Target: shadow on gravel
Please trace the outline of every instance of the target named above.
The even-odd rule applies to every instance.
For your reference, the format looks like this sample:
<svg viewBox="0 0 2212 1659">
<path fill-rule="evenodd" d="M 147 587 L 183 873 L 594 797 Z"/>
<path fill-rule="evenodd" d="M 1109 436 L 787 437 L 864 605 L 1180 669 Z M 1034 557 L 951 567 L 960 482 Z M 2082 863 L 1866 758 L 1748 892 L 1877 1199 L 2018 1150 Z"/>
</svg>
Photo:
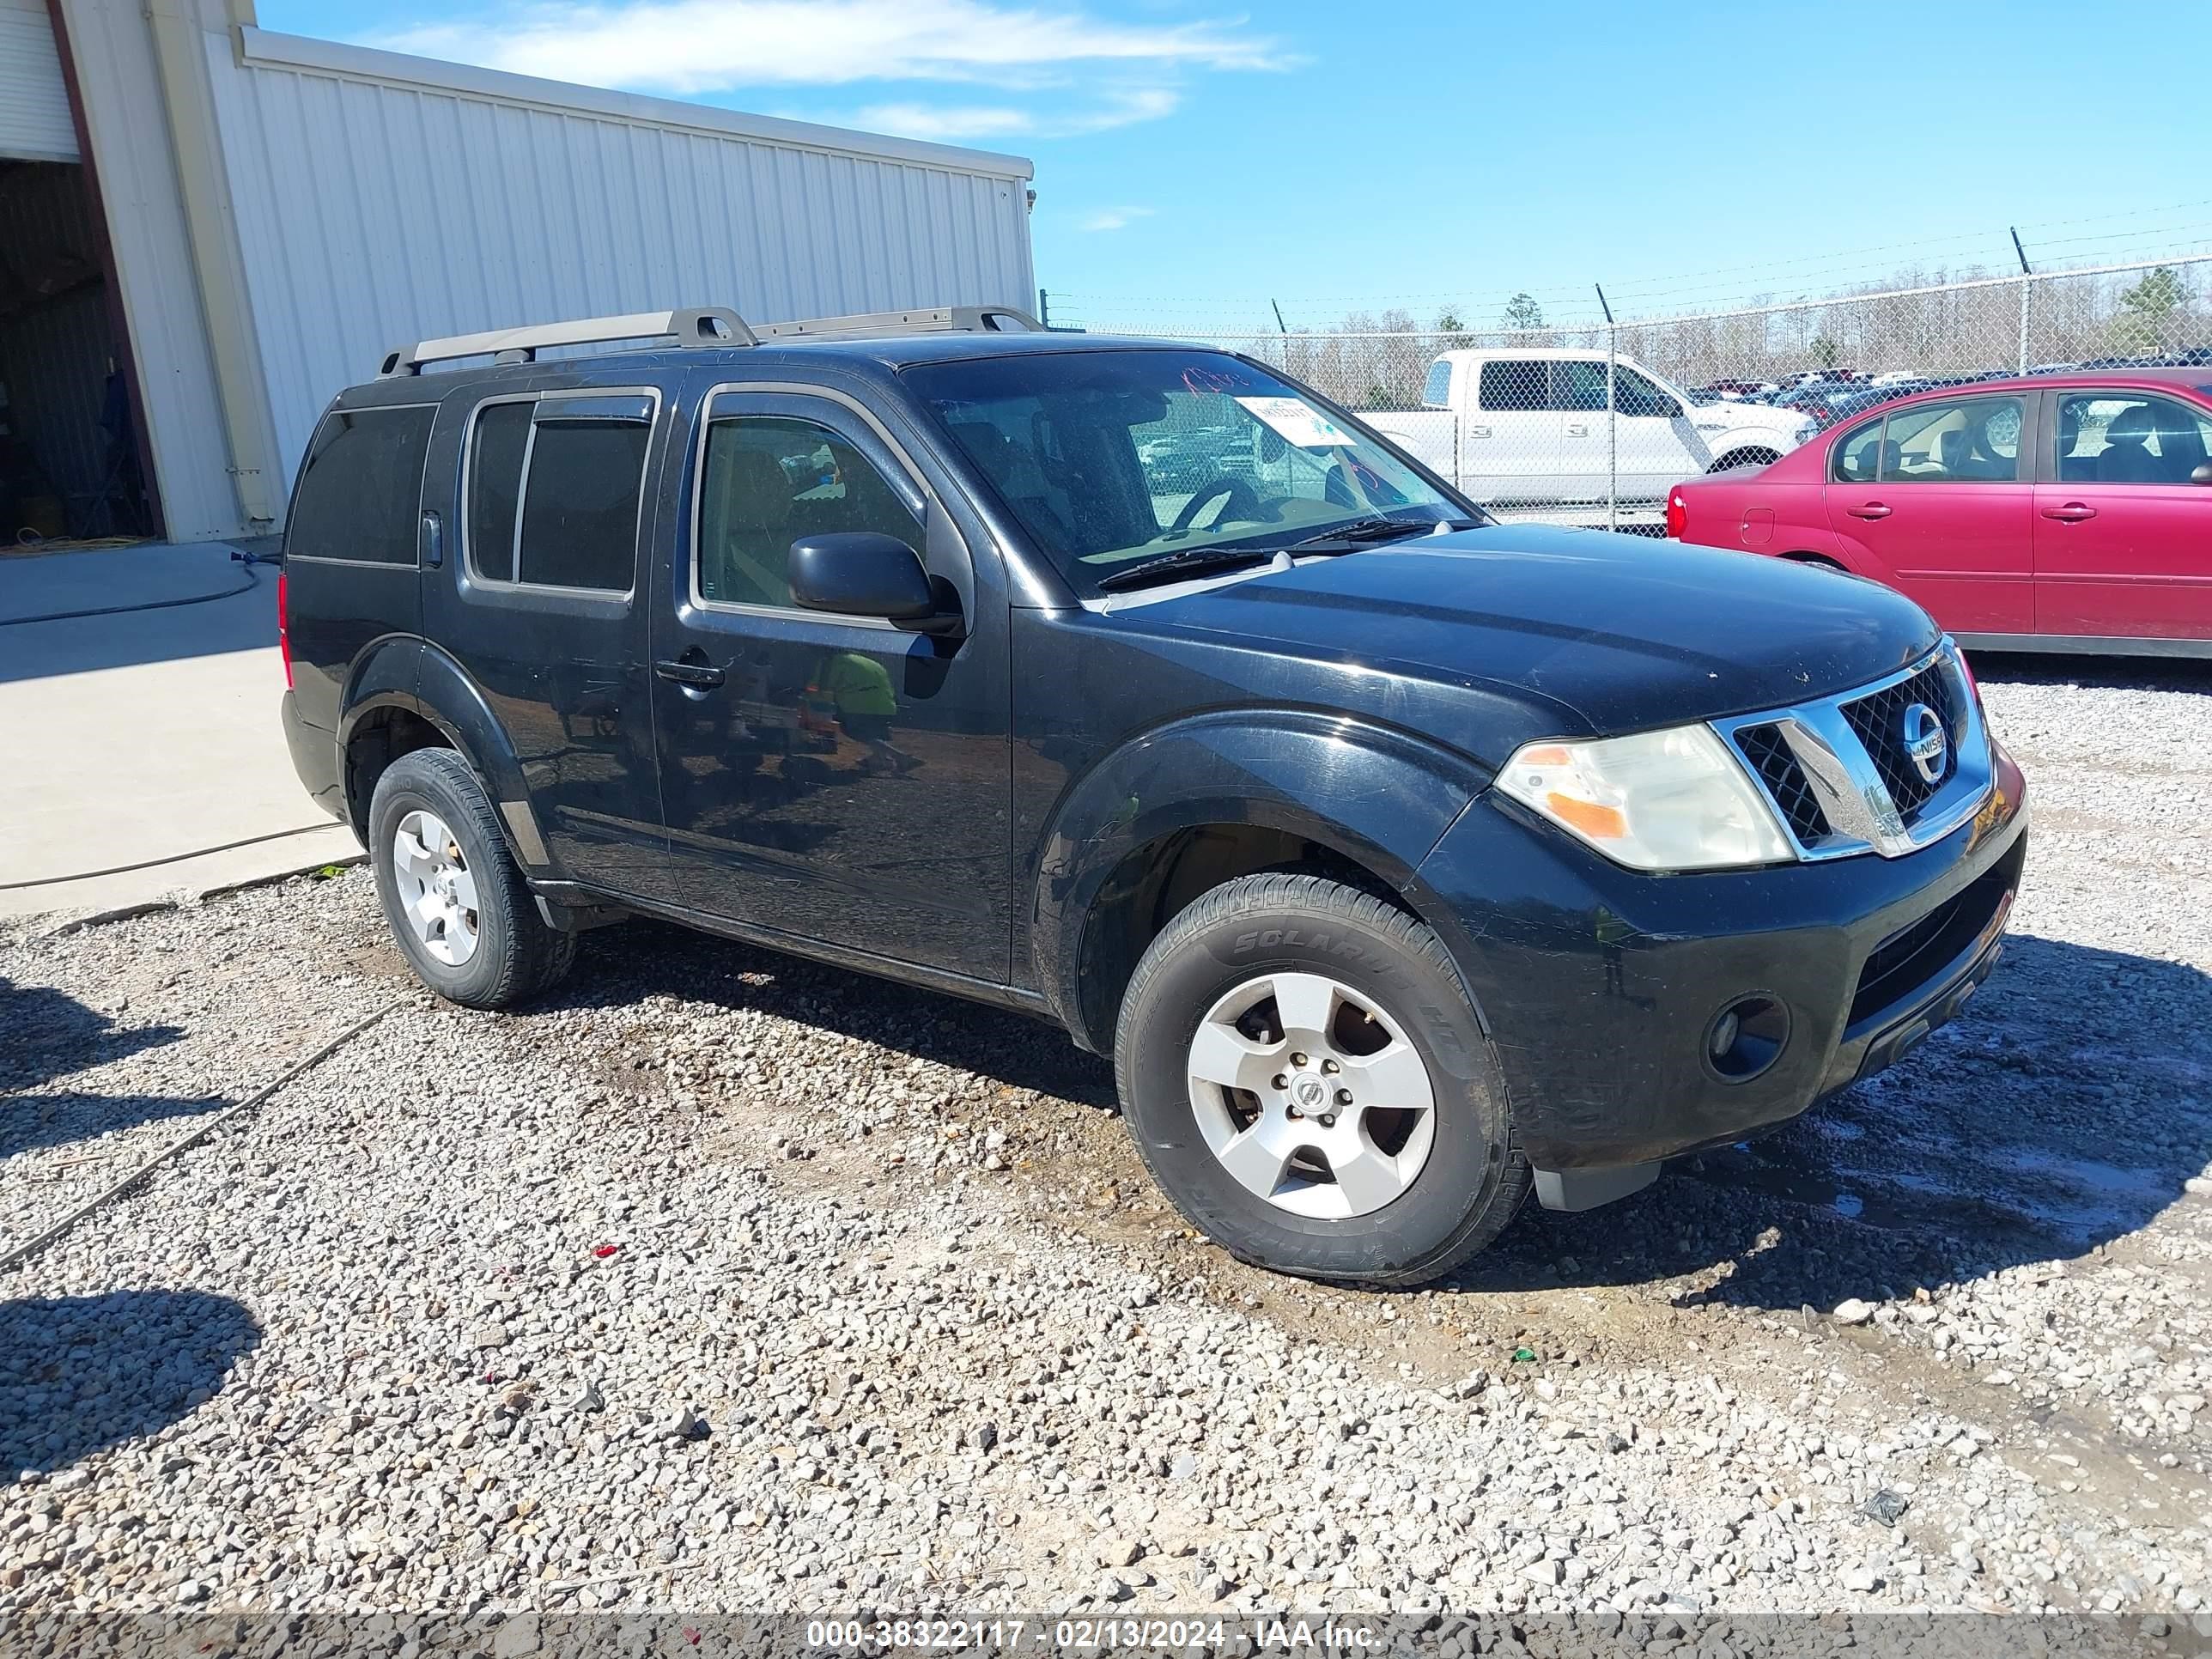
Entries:
<svg viewBox="0 0 2212 1659">
<path fill-rule="evenodd" d="M 735 1010 L 749 1010 L 872 1042 L 920 1059 L 995 1079 L 1001 1083 L 1098 1107 L 1117 1105 L 1111 1071 L 1105 1062 L 1079 1051 L 1057 1026 L 1018 1014 L 653 921 L 635 921 L 586 935 L 579 970 L 540 1006 L 620 1008 L 655 994 L 670 994 Z"/>
<path fill-rule="evenodd" d="M 1469 1292 L 1640 1284 L 1721 1270 L 1717 1283 L 1691 1298 L 1789 1311 L 1979 1277 L 2013 1265 L 2078 1255 L 2147 1226 L 2212 1159 L 2212 977 L 2184 965 L 2018 933 L 1970 1011 L 1889 1073 L 1844 1091 L 1761 1141 L 1676 1161 L 1656 1186 L 1623 1202 L 1574 1216 L 1528 1209 L 1492 1249 L 1435 1288 Z M 1111 1070 L 1048 1025 L 999 1011 L 649 922 L 591 934 L 582 969 L 549 1006 L 618 1007 L 659 993 L 763 1012 L 1097 1108 L 1115 1103 Z"/>
<path fill-rule="evenodd" d="M 2188 659 L 2073 656 L 2069 654 L 1995 652 L 1976 649 L 1967 653 L 1977 677 L 1984 683 L 2186 691 L 2212 690 L 2212 661 Z"/>
<path fill-rule="evenodd" d="M 21 1469 L 55 1473 L 104 1448 L 158 1431 L 210 1399 L 234 1361 L 257 1346 L 262 1333 L 245 1306 L 228 1297 L 192 1291 L 137 1290 L 82 1297 L 0 1300 L 0 1480 L 11 1481 Z"/>
<path fill-rule="evenodd" d="M 2002 963 L 1968 1012 L 1892 1071 L 1838 1095 L 1765 1139 L 1676 1161 L 1653 1188 L 1614 1206 L 1575 1216 L 1528 1212 L 1495 1249 L 1456 1278 L 1466 1291 L 1627 1284 L 1723 1268 L 1711 1291 L 1683 1298 L 1788 1311 L 1981 1277 L 2011 1266 L 2077 1256 L 2140 1230 L 2175 1201 L 2212 1158 L 2212 977 L 2185 965 L 2016 933 Z"/>
<path fill-rule="evenodd" d="M 107 1017 L 52 987 L 19 985 L 0 975 L 0 1030 L 9 1034 L 6 1050 L 0 1053 L 0 1091 L 28 1089 L 87 1067 L 176 1041 L 183 1033 L 179 1028 L 164 1025 L 119 1028 Z"/>
</svg>

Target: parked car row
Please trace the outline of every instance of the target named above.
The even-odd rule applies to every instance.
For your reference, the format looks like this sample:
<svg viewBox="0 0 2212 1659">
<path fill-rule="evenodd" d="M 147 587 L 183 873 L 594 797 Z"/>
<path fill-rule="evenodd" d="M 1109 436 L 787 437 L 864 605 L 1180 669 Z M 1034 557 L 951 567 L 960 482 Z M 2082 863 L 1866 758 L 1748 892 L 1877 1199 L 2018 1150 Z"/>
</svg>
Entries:
<svg viewBox="0 0 2212 1659">
<path fill-rule="evenodd" d="M 1758 471 L 1682 482 L 1669 493 L 1668 532 L 1681 540 L 1822 564 L 1879 580 L 1912 597 L 1968 646 L 2212 656 L 2212 368 L 2128 367 L 1926 387 L 1839 410 L 1824 436 Z"/>
</svg>

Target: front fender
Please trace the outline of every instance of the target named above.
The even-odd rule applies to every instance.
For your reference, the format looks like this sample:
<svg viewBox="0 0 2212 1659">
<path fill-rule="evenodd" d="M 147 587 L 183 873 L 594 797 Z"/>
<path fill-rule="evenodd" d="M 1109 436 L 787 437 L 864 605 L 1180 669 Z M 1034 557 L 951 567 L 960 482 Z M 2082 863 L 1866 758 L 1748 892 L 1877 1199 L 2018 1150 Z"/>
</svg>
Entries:
<svg viewBox="0 0 2212 1659">
<path fill-rule="evenodd" d="M 1799 446 L 1798 441 L 1788 431 L 1753 425 L 1732 426 L 1717 433 L 1698 434 L 1716 459 L 1742 449 L 1755 448 L 1770 450 L 1779 455 L 1789 453 Z"/>
<path fill-rule="evenodd" d="M 1078 1038 L 1101 1053 L 1110 1050 L 1111 1033 L 1091 1030 L 1080 982 L 1085 929 L 1107 879 L 1130 854 L 1178 830 L 1221 824 L 1259 825 L 1309 840 L 1360 865 L 1401 892 L 1414 889 L 1418 868 L 1462 810 L 1489 782 L 1489 775 L 1468 759 L 1393 728 L 1318 711 L 1224 710 L 1193 717 L 1133 738 L 1097 761 L 1063 795 L 1041 845 L 1031 915 L 1031 957 L 1038 987 Z"/>
</svg>

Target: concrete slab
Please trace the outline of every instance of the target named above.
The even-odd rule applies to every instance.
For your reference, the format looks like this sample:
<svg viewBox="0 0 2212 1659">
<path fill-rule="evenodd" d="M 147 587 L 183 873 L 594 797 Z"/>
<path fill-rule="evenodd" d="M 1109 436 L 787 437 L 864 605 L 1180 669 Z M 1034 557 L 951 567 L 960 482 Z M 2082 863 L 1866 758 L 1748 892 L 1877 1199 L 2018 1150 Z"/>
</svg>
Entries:
<svg viewBox="0 0 2212 1659">
<path fill-rule="evenodd" d="M 0 561 L 0 915 L 118 908 L 351 860 L 360 850 L 349 830 L 322 816 L 297 782 L 277 720 L 283 673 L 275 642 L 274 568 L 237 563 L 223 544 L 69 553 Z"/>
</svg>

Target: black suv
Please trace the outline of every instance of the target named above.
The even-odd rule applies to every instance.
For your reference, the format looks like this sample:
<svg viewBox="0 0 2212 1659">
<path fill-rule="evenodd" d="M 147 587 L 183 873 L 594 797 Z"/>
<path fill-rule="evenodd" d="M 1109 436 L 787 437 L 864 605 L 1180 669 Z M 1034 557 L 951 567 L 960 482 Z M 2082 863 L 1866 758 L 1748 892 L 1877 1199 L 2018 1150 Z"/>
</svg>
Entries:
<svg viewBox="0 0 2212 1659">
<path fill-rule="evenodd" d="M 1206 348 L 1032 331 L 1013 311 L 943 312 L 749 329 L 732 313 L 701 310 L 422 343 L 337 398 L 313 435 L 295 490 L 286 561 L 287 733 L 307 787 L 362 838 L 397 940 L 430 988 L 477 1007 L 519 1004 L 568 969 L 579 930 L 633 913 L 653 915 L 1046 1017 L 1114 1063 L 1128 1124 L 1158 1181 L 1197 1227 L 1255 1263 L 1346 1281 L 1414 1283 L 1463 1261 L 1500 1232 L 1530 1187 L 1548 1206 L 1579 1209 L 1638 1189 L 1671 1154 L 1741 1138 L 1888 1064 L 1959 1009 L 1994 964 L 2026 852 L 2022 776 L 1987 732 L 1967 665 L 1917 606 L 1843 574 L 1592 532 L 1499 524 L 1340 409 L 1257 361 Z"/>
</svg>

